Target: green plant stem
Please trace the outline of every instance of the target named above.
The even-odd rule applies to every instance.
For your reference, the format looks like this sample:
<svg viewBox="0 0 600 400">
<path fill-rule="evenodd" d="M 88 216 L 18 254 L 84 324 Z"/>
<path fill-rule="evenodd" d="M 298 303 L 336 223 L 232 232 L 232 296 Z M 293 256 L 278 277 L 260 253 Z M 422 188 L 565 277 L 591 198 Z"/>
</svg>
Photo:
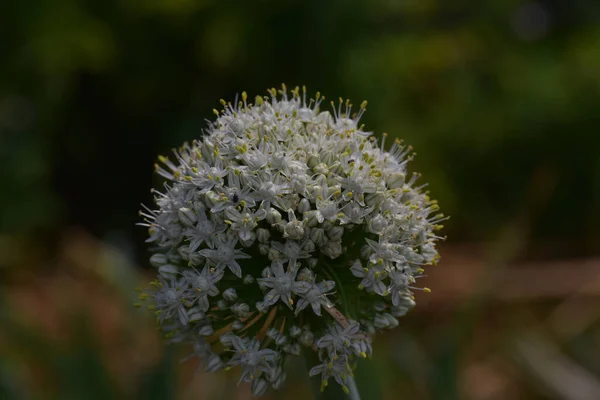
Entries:
<svg viewBox="0 0 600 400">
<path fill-rule="evenodd" d="M 348 398 L 352 400 L 360 400 L 360 395 L 355 381 L 354 378 L 349 376 L 346 381 L 346 384 L 349 390 L 349 392 L 347 395 Z"/>
</svg>

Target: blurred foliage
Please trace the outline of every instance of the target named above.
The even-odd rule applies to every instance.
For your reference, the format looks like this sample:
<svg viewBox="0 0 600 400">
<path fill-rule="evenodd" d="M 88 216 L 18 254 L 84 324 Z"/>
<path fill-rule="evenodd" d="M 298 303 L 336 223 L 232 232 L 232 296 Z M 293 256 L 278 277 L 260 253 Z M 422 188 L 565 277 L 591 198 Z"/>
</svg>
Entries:
<svg viewBox="0 0 600 400">
<path fill-rule="evenodd" d="M 449 279 L 431 272 L 432 287 L 438 288 L 442 296 L 418 295 L 418 307 L 401 320 L 401 328 L 376 337 L 373 359 L 361 363 L 356 383 L 364 399 L 462 399 L 485 400 L 517 399 L 556 399 L 579 400 L 599 398 L 600 389 L 600 282 L 593 270 L 591 277 L 579 276 L 579 286 L 588 283 L 588 295 L 544 295 L 546 278 L 542 267 L 537 280 L 527 283 L 524 293 L 527 301 L 497 297 L 523 286 L 513 278 L 519 268 L 500 276 L 519 249 L 512 244 L 500 242 L 490 250 L 488 268 L 464 266 L 478 261 L 471 256 L 482 249 L 446 249 L 448 275 L 463 281 L 468 270 L 479 275 L 475 293 L 464 292 L 458 299 L 445 293 L 443 285 Z M 238 385 L 236 371 L 205 374 L 197 372 L 198 360 L 181 361 L 191 350 L 188 345 L 163 347 L 149 312 L 133 308 L 134 294 L 131 289 L 151 278 L 134 266 L 122 252 L 77 230 L 68 232 L 61 237 L 53 266 L 43 259 L 32 261 L 0 286 L 0 399 L 250 399 L 249 385 Z M 302 358 L 295 358 L 288 365 L 288 381 L 283 390 L 270 392 L 265 400 L 310 398 L 311 392 Z M 495 288 L 497 282 L 503 282 L 504 288 Z M 511 242 L 513 234 L 503 239 Z M 596 271 L 600 262 L 596 257 Z"/>
<path fill-rule="evenodd" d="M 127 0 L 123 1 L 63 0 L 51 3 L 36 0 L 2 3 L 0 86 L 1 179 L 3 208 L 1 229 L 28 232 L 40 226 L 78 223 L 101 235 L 113 229 L 133 236 L 132 216 L 140 201 L 149 199 L 151 165 L 155 155 L 199 136 L 218 98 L 231 99 L 242 90 L 257 94 L 284 81 L 289 85 L 302 84 L 330 95 L 371 101 L 364 123 L 378 133 L 386 131 L 414 146 L 419 154 L 413 168 L 423 173 L 447 213 L 453 217 L 449 233 L 452 240 L 494 237 L 494 227 L 519 210 L 533 174 L 541 174 L 556 186 L 534 230 L 535 237 L 568 239 L 589 252 L 598 236 L 594 228 L 600 220 L 600 158 L 598 134 L 600 99 L 599 5 L 595 2 L 527 2 L 512 0 L 486 3 L 403 0 L 259 1 Z"/>
<path fill-rule="evenodd" d="M 600 212 L 600 55 L 600 3 L 590 0 L 569 2 L 505 0 L 494 2 L 423 0 L 257 0 L 253 1 L 213 0 L 34 0 L 0 2 L 0 268 L 0 382 L 0 399 L 131 398 L 221 398 L 236 393 L 229 376 L 191 379 L 194 365 L 177 366 L 179 354 L 163 356 L 150 320 L 131 309 L 131 288 L 144 279 L 132 260 L 145 264 L 144 231 L 134 227 L 140 202 L 149 203 L 154 157 L 199 136 L 219 98 L 232 99 L 243 90 L 255 95 L 283 82 L 358 101 L 370 100 L 364 123 L 377 134 L 386 131 L 414 146 L 418 155 L 411 170 L 422 172 L 445 213 L 452 216 L 446 230 L 451 242 L 497 240 L 485 258 L 488 263 L 482 292 L 450 307 L 418 309 L 401 322 L 403 329 L 379 342 L 375 367 L 387 398 L 480 399 L 537 398 L 589 399 L 597 388 L 600 367 L 599 299 L 560 298 L 507 304 L 490 301 L 495 275 L 516 259 L 598 255 Z M 66 227 L 78 226 L 116 247 L 81 242 L 84 233 L 64 236 Z M 307 382 L 292 381 L 284 394 L 308 395 Z M 571 279 L 579 269 L 564 274 Z"/>
</svg>

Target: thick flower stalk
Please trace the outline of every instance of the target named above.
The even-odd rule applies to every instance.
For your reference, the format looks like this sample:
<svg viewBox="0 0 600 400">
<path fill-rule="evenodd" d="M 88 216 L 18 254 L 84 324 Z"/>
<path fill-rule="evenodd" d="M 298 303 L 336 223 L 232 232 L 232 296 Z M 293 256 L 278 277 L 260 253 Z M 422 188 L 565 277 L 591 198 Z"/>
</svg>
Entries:
<svg viewBox="0 0 600 400">
<path fill-rule="evenodd" d="M 384 137 L 380 144 L 357 123 L 366 109 L 365 101 L 354 115 L 349 101 L 341 101 L 331 112 L 319 110 L 324 97 L 317 93 L 315 99 L 306 99 L 306 89 L 287 91 L 285 86 L 249 103 L 245 92 L 234 105 L 221 100 L 223 107 L 202 138 L 175 151 L 173 158 L 161 157 L 155 171 L 167 180 L 162 189 L 154 191 L 156 208 L 143 211 L 153 254 L 149 261 L 158 269 L 158 278 L 152 283 L 153 289 L 140 297 L 149 299 L 162 329 L 171 340 L 191 342 L 207 371 L 240 367 L 242 381 L 252 382 L 252 393 L 260 396 L 271 386 L 279 388 L 285 380 L 283 364 L 287 356 L 316 351 L 321 363 L 311 367 L 310 376 L 320 375 L 323 389 L 332 379 L 346 390 L 358 357 L 371 356 L 371 337 L 377 330 L 397 327 L 399 318 L 414 306 L 413 290 L 429 290 L 415 284 L 427 265 L 435 264 L 439 258 L 435 246 L 444 216 L 437 212 L 438 206 L 416 182 L 418 175 L 407 177 L 406 164 L 412 158 L 411 149 L 397 141 L 386 151 Z"/>
</svg>

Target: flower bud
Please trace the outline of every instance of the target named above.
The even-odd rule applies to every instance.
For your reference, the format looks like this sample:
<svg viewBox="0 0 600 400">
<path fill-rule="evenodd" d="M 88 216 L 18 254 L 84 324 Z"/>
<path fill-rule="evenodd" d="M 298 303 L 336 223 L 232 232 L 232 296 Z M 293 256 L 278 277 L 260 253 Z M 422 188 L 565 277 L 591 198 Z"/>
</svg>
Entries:
<svg viewBox="0 0 600 400">
<path fill-rule="evenodd" d="M 205 325 L 200 328 L 198 332 L 199 335 L 204 336 L 210 336 L 214 334 L 214 330 L 210 324 L 209 325 Z"/>
<path fill-rule="evenodd" d="M 302 332 L 302 331 L 298 326 L 294 325 L 292 325 L 289 330 L 289 333 L 290 337 L 295 338 L 297 338 Z"/>
<path fill-rule="evenodd" d="M 361 340 L 354 343 L 354 349 L 361 357 L 365 357 L 373 355 L 372 354 L 372 347 L 370 341 Z"/>
<path fill-rule="evenodd" d="M 298 274 L 297 276 L 297 280 L 300 281 L 314 282 L 315 278 L 313 271 L 307 268 L 303 268 Z"/>
<path fill-rule="evenodd" d="M 221 197 L 214 192 L 212 191 L 208 191 L 204 197 L 206 205 L 208 208 L 212 208 L 216 205 L 221 201 Z"/>
<path fill-rule="evenodd" d="M 308 211 L 310 210 L 311 206 L 309 200 L 305 198 L 302 198 L 298 204 L 297 208 L 298 212 L 302 213 L 303 214 Z"/>
<path fill-rule="evenodd" d="M 278 232 L 283 234 L 285 229 L 286 223 L 285 221 L 281 222 L 280 222 L 273 225 L 271 226 Z"/>
<path fill-rule="evenodd" d="M 208 372 L 215 372 L 223 368 L 224 364 L 218 355 L 213 353 L 209 358 L 207 362 L 206 361 L 205 371 Z"/>
<path fill-rule="evenodd" d="M 330 240 L 335 241 L 341 241 L 344 231 L 344 227 L 340 226 L 334 226 L 334 227 L 327 231 L 327 235 Z"/>
<path fill-rule="evenodd" d="M 411 310 L 416 304 L 413 300 L 407 297 L 401 297 L 400 305 L 396 306 L 392 306 L 391 310 L 390 310 L 393 316 L 397 318 L 404 316 L 407 312 Z"/>
<path fill-rule="evenodd" d="M 434 247 L 432 243 L 428 243 L 421 246 L 421 254 L 425 259 L 430 260 L 434 259 L 437 255 L 438 254 Z"/>
<path fill-rule="evenodd" d="M 256 306 L 257 311 L 260 313 L 266 313 L 269 309 L 270 308 L 263 303 L 265 302 L 259 301 L 261 302 L 257 302 L 255 306 Z"/>
<path fill-rule="evenodd" d="M 198 312 L 190 313 L 189 318 L 189 322 L 191 323 L 195 323 L 200 322 L 206 319 L 206 317 L 205 313 L 201 311 L 196 311 Z"/>
<path fill-rule="evenodd" d="M 362 246 L 360 251 L 362 259 L 370 259 L 370 257 L 373 252 L 373 250 L 367 245 L 363 245 L 365 246 Z"/>
<path fill-rule="evenodd" d="M 388 321 L 388 329 L 392 329 L 396 328 L 399 324 L 399 322 L 397 318 L 388 313 L 383 314 Z"/>
<path fill-rule="evenodd" d="M 293 355 L 300 355 L 301 353 L 301 348 L 299 344 L 298 343 L 295 343 L 291 344 L 285 344 L 283 348 L 286 353 Z"/>
<path fill-rule="evenodd" d="M 367 225 L 370 232 L 377 234 L 381 234 L 384 231 L 388 224 L 386 220 L 381 214 L 377 214 L 376 216 L 369 220 Z"/>
<path fill-rule="evenodd" d="M 235 289 L 233 288 L 227 288 L 222 294 L 223 297 L 226 301 L 233 302 L 237 299 L 237 294 Z"/>
<path fill-rule="evenodd" d="M 246 318 L 249 316 L 250 310 L 249 305 L 245 303 L 239 303 L 231 306 L 231 310 L 234 314 L 240 318 Z"/>
<path fill-rule="evenodd" d="M 184 245 L 180 247 L 177 251 L 183 260 L 184 258 L 185 262 L 186 260 L 188 265 L 198 265 L 202 264 L 203 258 L 199 253 L 195 252 L 190 252 L 190 247 Z"/>
<path fill-rule="evenodd" d="M 193 210 L 192 210 L 188 208 L 179 208 L 178 213 L 179 219 L 181 223 L 189 227 L 192 227 L 197 221 L 197 217 Z"/>
<path fill-rule="evenodd" d="M 214 147 L 207 143 L 207 145 L 200 148 L 200 153 L 201 151 L 202 158 L 207 159 L 209 160 L 213 158 L 213 155 Z"/>
<path fill-rule="evenodd" d="M 311 229 L 310 237 L 311 239 L 316 245 L 321 246 L 325 243 L 325 232 L 322 228 Z"/>
<path fill-rule="evenodd" d="M 275 343 L 276 345 L 281 347 L 287 343 L 287 337 L 284 335 L 280 335 L 275 341 Z"/>
<path fill-rule="evenodd" d="M 193 207 L 192 207 L 196 215 L 205 215 L 206 207 L 203 202 L 199 201 L 194 201 Z M 199 200 L 201 199 L 196 199 Z"/>
<path fill-rule="evenodd" d="M 299 192 L 303 191 L 306 186 L 308 180 L 306 176 L 304 175 L 295 175 L 293 181 L 293 187 L 295 190 Z M 293 205 L 288 208 L 296 208 L 297 203 L 299 199 L 295 196 L 291 198 L 292 202 Z"/>
<path fill-rule="evenodd" d="M 309 227 L 314 227 L 318 225 L 319 223 L 318 217 L 317 215 L 318 211 L 316 210 L 311 210 L 304 213 L 304 217 L 303 221 L 304 225 L 308 226 Z"/>
<path fill-rule="evenodd" d="M 388 327 L 389 323 L 389 322 L 382 313 L 377 313 L 375 316 L 374 322 L 374 326 L 379 329 L 384 329 Z"/>
<path fill-rule="evenodd" d="M 247 239 L 240 240 L 240 244 L 244 247 L 247 248 L 251 247 L 254 243 L 256 238 L 256 234 L 254 232 L 250 232 L 246 238 Z"/>
<path fill-rule="evenodd" d="M 375 318 L 373 322 L 375 327 L 381 329 L 391 329 L 395 328 L 399 324 L 398 320 L 388 313 L 383 313 L 381 314 L 379 313 L 375 315 Z"/>
<path fill-rule="evenodd" d="M 382 202 L 384 198 L 384 194 L 380 192 L 377 192 L 373 193 L 368 193 L 365 197 L 365 203 L 370 207 L 376 206 Z"/>
<path fill-rule="evenodd" d="M 257 231 L 257 237 L 259 242 L 264 244 L 268 242 L 270 238 L 270 234 L 269 230 L 262 228 L 258 228 Z"/>
<path fill-rule="evenodd" d="M 267 337 L 272 338 L 270 339 L 275 339 L 280 336 L 279 330 L 273 327 L 271 328 L 269 328 L 266 333 Z"/>
<path fill-rule="evenodd" d="M 266 244 L 259 244 L 258 248 L 261 255 L 266 255 L 269 253 L 270 249 L 270 245 Z"/>
<path fill-rule="evenodd" d="M 312 169 L 319 164 L 319 157 L 316 155 L 312 154 L 308 156 L 307 165 Z"/>
<path fill-rule="evenodd" d="M 336 241 L 329 241 L 322 249 L 323 254 L 332 259 L 334 259 L 338 257 L 342 254 L 343 251 L 341 243 Z"/>
<path fill-rule="evenodd" d="M 219 337 L 219 341 L 227 348 L 229 348 L 233 346 L 233 341 L 235 338 L 235 334 L 231 333 L 232 332 L 228 332 L 223 334 Z"/>
<path fill-rule="evenodd" d="M 304 229 L 301 221 L 295 220 L 289 222 L 285 225 L 284 232 L 284 237 L 291 238 L 289 239 L 297 240 L 301 239 L 304 235 Z"/>
<path fill-rule="evenodd" d="M 234 332 L 235 331 L 241 330 L 244 326 L 244 324 L 243 322 L 239 320 L 236 320 L 232 323 L 231 328 Z"/>
<path fill-rule="evenodd" d="M 160 275 L 168 277 L 169 276 L 176 275 L 179 273 L 179 269 L 175 266 L 171 265 L 164 265 L 158 268 L 158 270 Z"/>
<path fill-rule="evenodd" d="M 283 370 L 282 366 L 277 366 L 277 367 L 273 373 L 273 388 L 276 389 L 280 389 L 283 385 L 285 381 L 286 377 L 286 375 Z"/>
<path fill-rule="evenodd" d="M 281 222 L 282 217 L 280 213 L 275 209 L 274 208 L 270 208 L 266 216 L 266 222 L 271 225 Z"/>
<path fill-rule="evenodd" d="M 361 325 L 364 327 L 365 332 L 366 332 L 371 335 L 372 335 L 376 334 L 377 330 L 376 329 L 371 321 L 364 321 L 364 324 Z"/>
<path fill-rule="evenodd" d="M 267 254 L 268 259 L 272 261 L 277 261 L 282 259 L 282 256 L 280 252 L 276 249 L 272 247 L 270 247 Z"/>
<path fill-rule="evenodd" d="M 244 122 L 239 119 L 235 119 L 230 122 L 229 127 L 236 135 L 241 135 L 244 131 Z"/>
<path fill-rule="evenodd" d="M 321 154 L 320 158 L 322 162 L 328 165 L 332 164 L 335 159 L 335 156 L 332 151 L 326 151 Z"/>
<path fill-rule="evenodd" d="M 323 197 L 323 189 L 322 185 L 318 184 L 318 182 L 314 182 L 316 183 L 312 186 L 308 188 L 309 193 L 311 197 L 316 199 L 320 197 L 319 196 Z"/>
<path fill-rule="evenodd" d="M 301 344 L 308 347 L 312 345 L 314 341 L 314 336 L 312 332 L 308 331 L 304 331 L 301 335 L 299 340 Z"/>
<path fill-rule="evenodd" d="M 329 169 L 326 163 L 320 163 L 313 167 L 313 171 L 318 174 L 326 175 L 329 173 Z"/>
<path fill-rule="evenodd" d="M 268 389 L 268 384 L 266 380 L 261 378 L 257 378 L 252 381 L 251 389 L 253 397 L 254 396 L 261 396 L 265 395 Z"/>
<path fill-rule="evenodd" d="M 325 220 L 321 227 L 326 231 L 328 231 L 335 226 L 331 223 L 331 222 L 327 220 L 326 222 Z"/>
<path fill-rule="evenodd" d="M 228 307 L 225 301 L 223 300 L 219 300 L 217 303 L 217 308 L 220 310 L 226 310 Z"/>
<path fill-rule="evenodd" d="M 155 267 L 159 267 L 168 263 L 169 261 L 168 257 L 166 255 L 162 254 L 158 253 L 160 254 L 155 254 L 150 257 L 150 261 L 151 265 Z"/>
<path fill-rule="evenodd" d="M 387 185 L 390 189 L 394 189 L 402 187 L 405 183 L 405 181 L 406 177 L 404 173 L 400 172 L 394 172 L 392 173 L 387 175 L 386 177 L 386 181 Z"/>
<path fill-rule="evenodd" d="M 314 242 L 312 240 L 308 239 L 304 242 L 303 248 L 306 252 L 311 253 L 312 253 L 316 250 L 316 246 Z"/>
<path fill-rule="evenodd" d="M 329 181 L 327 182 L 328 186 L 328 191 L 325 197 L 333 196 L 337 198 L 339 198 L 343 190 L 342 189 L 341 185 L 340 185 L 335 181 Z"/>
</svg>

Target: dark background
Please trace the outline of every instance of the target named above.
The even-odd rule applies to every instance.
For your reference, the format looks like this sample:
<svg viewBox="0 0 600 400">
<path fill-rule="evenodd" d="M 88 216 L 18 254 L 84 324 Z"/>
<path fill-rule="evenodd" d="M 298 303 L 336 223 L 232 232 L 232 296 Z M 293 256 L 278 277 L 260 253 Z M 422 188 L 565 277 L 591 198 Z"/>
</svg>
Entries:
<svg viewBox="0 0 600 400">
<path fill-rule="evenodd" d="M 177 363 L 185 349 L 162 349 L 147 315 L 132 308 L 133 288 L 149 279 L 144 229 L 135 226 L 140 203 L 151 203 L 150 188 L 158 182 L 151 172 L 156 156 L 200 136 L 220 98 L 231 100 L 245 89 L 252 97 L 284 82 L 290 87 L 307 84 L 308 91 L 370 103 L 362 122 L 378 135 L 384 131 L 413 145 L 418 155 L 409 169 L 421 172 L 444 213 L 452 216 L 446 225 L 441 267 L 431 272 L 427 284 L 435 293 L 418 298 L 418 305 L 395 332 L 380 336 L 374 359 L 385 398 L 454 399 L 583 399 L 600 398 L 600 189 L 600 3 L 593 1 L 504 1 L 484 2 L 425 0 L 321 1 L 111 0 L 2 1 L 0 11 L 0 398 L 208 398 L 228 395 L 246 398 L 246 387 L 237 392 L 229 375 L 193 376 L 194 365 Z M 288 392 L 306 393 L 300 371 L 289 383 Z"/>
</svg>

